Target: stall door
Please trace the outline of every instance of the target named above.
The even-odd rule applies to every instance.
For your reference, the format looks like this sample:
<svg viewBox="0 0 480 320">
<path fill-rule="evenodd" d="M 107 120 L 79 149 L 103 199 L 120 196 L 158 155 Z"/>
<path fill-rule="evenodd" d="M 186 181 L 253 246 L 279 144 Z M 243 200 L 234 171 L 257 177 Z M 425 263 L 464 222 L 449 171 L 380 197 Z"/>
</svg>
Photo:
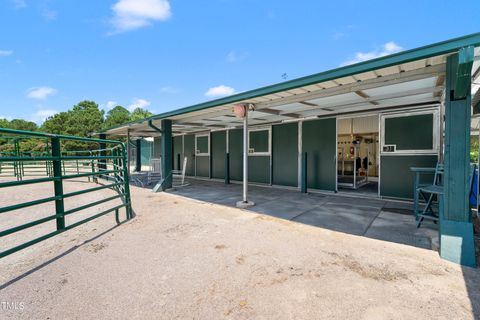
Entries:
<svg viewBox="0 0 480 320">
<path fill-rule="evenodd" d="M 380 176 L 380 195 L 386 197 L 409 199 L 413 198 L 413 193 L 414 175 L 409 168 L 414 167 L 427 167 L 434 168 L 438 160 L 440 131 L 439 126 L 439 109 L 434 109 L 404 113 L 383 114 L 381 117 L 382 130 L 381 135 Z M 433 177 L 424 177 L 429 180 L 424 182 L 431 182 Z"/>
<path fill-rule="evenodd" d="M 184 138 L 184 157 L 187 157 L 187 161 L 185 171 L 186 169 L 186 174 L 187 176 L 191 176 L 195 175 L 195 136 L 193 135 L 185 135 Z"/>
<path fill-rule="evenodd" d="M 182 170 L 183 160 L 183 136 L 175 136 L 173 139 L 173 166 L 174 170 Z"/>
<path fill-rule="evenodd" d="M 336 129 L 336 118 L 330 118 L 302 122 L 302 151 L 307 153 L 307 184 L 308 188 L 331 191 L 336 191 L 336 140 L 337 136 Z"/>
<path fill-rule="evenodd" d="M 296 187 L 298 184 L 298 123 L 294 122 L 295 123 L 289 123 L 272 126 L 272 142 L 273 152 L 272 156 L 273 174 L 273 184 L 278 185 L 291 186 Z"/>
<path fill-rule="evenodd" d="M 196 135 L 195 148 L 195 175 L 199 177 L 210 177 L 210 134 L 203 134 L 201 135 Z"/>
<path fill-rule="evenodd" d="M 212 178 L 221 179 L 225 178 L 225 166 L 226 150 L 227 152 L 226 145 L 227 135 L 226 131 L 217 131 L 211 133 L 211 146 Z"/>
</svg>

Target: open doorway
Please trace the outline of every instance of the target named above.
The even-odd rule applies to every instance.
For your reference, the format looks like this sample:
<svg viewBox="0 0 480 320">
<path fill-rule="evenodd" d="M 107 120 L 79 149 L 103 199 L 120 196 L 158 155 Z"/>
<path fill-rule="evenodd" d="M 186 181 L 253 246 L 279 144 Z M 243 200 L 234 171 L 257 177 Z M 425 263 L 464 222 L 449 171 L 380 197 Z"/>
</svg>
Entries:
<svg viewBox="0 0 480 320">
<path fill-rule="evenodd" d="M 344 118 L 339 118 L 337 125 L 337 184 L 339 192 L 345 192 L 367 194 L 374 196 L 378 196 L 379 166 L 378 160 L 379 150 L 379 136 L 378 115 Z"/>
</svg>

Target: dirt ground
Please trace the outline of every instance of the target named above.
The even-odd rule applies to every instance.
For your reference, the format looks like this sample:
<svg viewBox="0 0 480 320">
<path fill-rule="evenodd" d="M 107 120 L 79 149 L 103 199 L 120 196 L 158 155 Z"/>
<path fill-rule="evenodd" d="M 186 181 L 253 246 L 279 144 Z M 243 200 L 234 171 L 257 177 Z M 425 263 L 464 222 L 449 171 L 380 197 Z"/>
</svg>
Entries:
<svg viewBox="0 0 480 320">
<path fill-rule="evenodd" d="M 169 194 L 155 194 L 143 189 L 132 187 L 135 219 L 117 227 L 111 214 L 0 260 L 0 318 L 47 319 L 374 319 L 480 319 L 480 270 L 462 267 L 440 259 L 436 252 L 327 230 L 231 208 L 196 201 Z M 31 185 L 29 193 L 37 195 L 50 190 Z M 3 194 L 0 198 L 0 207 L 16 196 Z M 92 197 L 104 197 L 112 194 L 105 190 Z M 80 188 L 79 184 L 70 183 L 67 188 Z"/>
</svg>

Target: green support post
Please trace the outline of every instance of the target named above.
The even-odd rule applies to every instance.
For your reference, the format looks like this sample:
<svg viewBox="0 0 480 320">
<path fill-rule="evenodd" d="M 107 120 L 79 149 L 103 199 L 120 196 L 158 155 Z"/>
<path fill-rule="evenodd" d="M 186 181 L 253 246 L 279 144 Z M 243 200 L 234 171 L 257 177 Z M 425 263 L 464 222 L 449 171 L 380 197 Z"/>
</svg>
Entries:
<svg viewBox="0 0 480 320">
<path fill-rule="evenodd" d="M 164 190 L 172 188 L 172 176 L 173 156 L 172 158 L 173 151 L 173 147 L 172 140 L 173 142 L 172 131 L 172 121 L 167 119 L 161 121 L 162 135 L 161 134 L 162 158 L 162 174 L 163 180 L 162 189 Z"/>
<path fill-rule="evenodd" d="M 209 157 L 209 179 L 212 179 L 213 177 L 213 171 L 212 148 L 212 132 L 210 132 L 209 135 L 209 148 L 210 152 Z"/>
<path fill-rule="evenodd" d="M 302 153 L 301 168 L 301 193 L 306 193 L 308 192 L 307 183 L 307 152 L 303 152 L 305 153 Z"/>
<path fill-rule="evenodd" d="M 140 172 L 141 170 L 142 163 L 141 162 L 141 139 L 137 139 L 135 142 L 136 152 L 135 170 L 136 172 Z"/>
<path fill-rule="evenodd" d="M 132 208 L 130 192 L 129 185 L 130 185 L 129 180 L 128 168 L 127 167 L 128 162 L 127 155 L 127 151 L 124 145 L 122 143 L 122 149 L 121 149 L 123 156 L 121 160 L 123 163 L 122 168 L 123 166 L 123 177 L 124 185 L 125 203 L 127 204 L 126 209 L 126 213 L 127 219 L 130 219 L 134 217 L 133 209 Z"/>
<path fill-rule="evenodd" d="M 230 184 L 230 157 L 228 151 L 225 155 L 225 184 Z"/>
<path fill-rule="evenodd" d="M 53 174 L 55 178 L 54 185 L 54 193 L 57 198 L 55 201 L 56 215 L 57 215 L 56 222 L 57 230 L 62 230 L 65 228 L 64 207 L 63 191 L 62 170 L 61 150 L 60 141 L 58 137 L 51 137 L 52 151 L 52 157 L 54 157 L 53 164 Z"/>
<path fill-rule="evenodd" d="M 475 248 L 473 230 L 471 218 L 469 198 L 470 188 L 469 182 L 470 158 L 469 154 L 470 150 L 471 92 L 471 76 L 471 63 L 473 59 L 473 47 L 462 48 L 458 53 L 447 57 L 445 113 L 445 144 L 444 167 L 444 187 L 443 208 L 440 214 L 440 226 L 439 230 L 440 242 L 440 254 L 444 259 L 467 266 L 476 267 Z"/>
<path fill-rule="evenodd" d="M 98 171 L 103 171 L 107 170 L 107 166 L 106 159 L 101 159 L 97 161 L 98 165 Z M 100 156 L 104 157 L 107 155 L 106 150 L 106 143 L 102 143 L 99 143 L 100 152 L 99 153 Z M 100 134 L 99 137 L 99 139 L 106 140 L 106 134 Z"/>
</svg>

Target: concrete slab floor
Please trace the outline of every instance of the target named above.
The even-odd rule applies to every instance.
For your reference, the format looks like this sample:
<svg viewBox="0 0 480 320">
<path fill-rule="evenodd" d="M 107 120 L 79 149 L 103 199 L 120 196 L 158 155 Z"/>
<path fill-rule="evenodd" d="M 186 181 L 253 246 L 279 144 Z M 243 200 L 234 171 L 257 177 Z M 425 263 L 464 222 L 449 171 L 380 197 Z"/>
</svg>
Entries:
<svg viewBox="0 0 480 320">
<path fill-rule="evenodd" d="M 251 185 L 249 189 L 249 199 L 256 204 L 247 210 L 266 215 L 341 232 L 428 249 L 434 249 L 438 236 L 437 225 L 429 222 L 422 224 L 422 228 L 416 228 L 415 221 L 412 212 L 412 204 L 407 202 L 360 197 L 355 197 L 353 192 L 346 195 L 315 193 L 302 194 L 298 190 L 263 186 Z M 237 201 L 242 200 L 242 185 L 233 183 L 227 185 L 220 181 L 193 179 L 189 178 L 189 186 L 177 188 L 168 192 L 200 201 L 235 207 Z"/>
</svg>

